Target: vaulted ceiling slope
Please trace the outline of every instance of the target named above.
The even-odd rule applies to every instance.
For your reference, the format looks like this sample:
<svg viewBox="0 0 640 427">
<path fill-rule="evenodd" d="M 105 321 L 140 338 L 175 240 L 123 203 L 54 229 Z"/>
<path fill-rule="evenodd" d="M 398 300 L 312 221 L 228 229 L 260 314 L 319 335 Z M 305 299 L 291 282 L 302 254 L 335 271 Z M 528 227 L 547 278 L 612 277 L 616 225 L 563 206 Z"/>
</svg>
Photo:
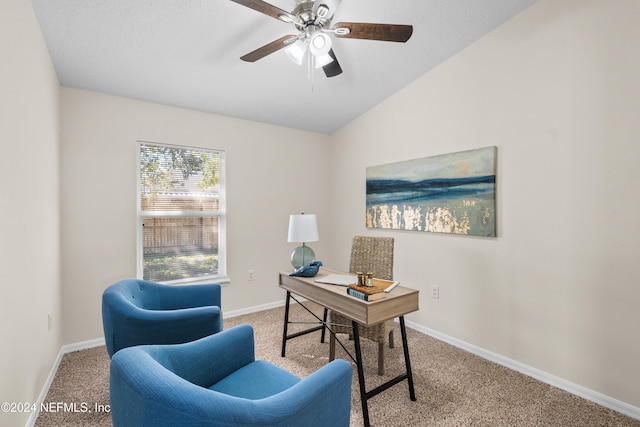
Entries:
<svg viewBox="0 0 640 427">
<path fill-rule="evenodd" d="M 229 0 L 31 0 L 61 85 L 305 130 L 331 134 L 526 8 L 537 0 L 342 0 L 333 18 L 334 23 L 344 21 L 413 25 L 413 36 L 405 43 L 350 39 L 332 37 L 333 49 L 344 73 L 328 79 L 320 69 L 309 74 L 306 65 L 298 66 L 281 50 L 253 63 L 242 61 L 240 57 L 286 34 L 296 34 L 295 27 Z M 270 4 L 286 11 L 293 11 L 296 0 L 267 0 Z"/>
</svg>

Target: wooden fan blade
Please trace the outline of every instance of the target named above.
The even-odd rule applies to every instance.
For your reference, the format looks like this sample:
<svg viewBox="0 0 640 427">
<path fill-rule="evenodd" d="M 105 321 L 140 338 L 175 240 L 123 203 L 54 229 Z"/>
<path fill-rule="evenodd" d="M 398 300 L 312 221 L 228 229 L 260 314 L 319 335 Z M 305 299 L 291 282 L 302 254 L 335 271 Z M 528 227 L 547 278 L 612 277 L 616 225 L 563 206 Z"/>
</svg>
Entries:
<svg viewBox="0 0 640 427">
<path fill-rule="evenodd" d="M 333 77 L 338 75 L 342 73 L 342 69 L 338 62 L 338 61 L 333 50 L 332 48 L 329 52 L 329 54 L 333 59 L 334 61 L 322 67 L 327 77 Z"/>
<path fill-rule="evenodd" d="M 279 20 L 286 22 L 287 17 L 291 22 L 299 22 L 298 18 L 290 13 L 268 3 L 261 0 L 230 0 L 239 4 Z M 286 17 L 284 20 L 283 17 Z"/>
<path fill-rule="evenodd" d="M 412 25 L 381 24 L 346 22 L 341 22 L 332 26 L 333 29 L 345 28 L 349 30 L 349 34 L 343 34 L 335 33 L 336 37 L 345 38 L 365 39 L 382 41 L 405 42 L 411 37 L 413 30 Z"/>
<path fill-rule="evenodd" d="M 251 52 L 241 57 L 240 59 L 247 62 L 254 62 L 291 44 L 289 41 L 293 41 L 299 37 L 295 35 L 286 35 Z"/>
</svg>

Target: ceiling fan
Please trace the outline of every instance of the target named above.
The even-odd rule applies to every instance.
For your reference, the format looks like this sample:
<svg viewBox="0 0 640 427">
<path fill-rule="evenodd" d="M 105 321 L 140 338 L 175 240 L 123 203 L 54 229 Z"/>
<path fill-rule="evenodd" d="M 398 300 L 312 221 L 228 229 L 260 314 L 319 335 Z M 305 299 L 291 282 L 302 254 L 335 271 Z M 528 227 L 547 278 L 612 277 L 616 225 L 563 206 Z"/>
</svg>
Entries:
<svg viewBox="0 0 640 427">
<path fill-rule="evenodd" d="M 335 12 L 342 0 L 299 0 L 292 12 L 288 12 L 261 0 L 230 0 L 283 22 L 294 24 L 298 32 L 294 35 L 286 35 L 259 48 L 241 57 L 243 61 L 254 62 L 284 48 L 289 58 L 300 65 L 305 55 L 309 52 L 307 56 L 311 68 L 318 68 L 322 67 L 327 77 L 337 76 L 342 73 L 342 69 L 333 51 L 330 35 L 341 38 L 365 39 L 370 40 L 400 42 L 406 42 L 411 36 L 414 28 L 410 25 L 383 24 L 350 22 L 340 22 L 332 25 L 331 21 Z"/>
</svg>

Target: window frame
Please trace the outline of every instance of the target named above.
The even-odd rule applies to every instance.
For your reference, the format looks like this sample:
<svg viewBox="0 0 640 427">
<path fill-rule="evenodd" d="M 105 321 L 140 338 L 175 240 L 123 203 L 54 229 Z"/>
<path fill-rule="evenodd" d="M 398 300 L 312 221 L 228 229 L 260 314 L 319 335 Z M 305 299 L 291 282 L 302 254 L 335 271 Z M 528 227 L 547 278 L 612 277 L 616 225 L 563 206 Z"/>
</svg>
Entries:
<svg viewBox="0 0 640 427">
<path fill-rule="evenodd" d="M 224 284 L 229 282 L 227 274 L 226 219 L 226 184 L 225 180 L 226 160 L 226 150 L 192 146 L 161 143 L 142 140 L 137 140 L 135 147 L 136 151 L 136 233 L 137 237 L 136 246 L 136 278 L 144 279 L 144 245 L 143 220 L 149 218 L 218 218 L 218 270 L 216 274 L 163 281 L 157 282 L 170 285 L 205 283 L 213 283 Z M 220 161 L 220 165 L 218 186 L 219 208 L 217 212 L 185 211 L 143 211 L 142 206 L 140 156 L 142 145 L 199 151 L 218 154 Z"/>
</svg>

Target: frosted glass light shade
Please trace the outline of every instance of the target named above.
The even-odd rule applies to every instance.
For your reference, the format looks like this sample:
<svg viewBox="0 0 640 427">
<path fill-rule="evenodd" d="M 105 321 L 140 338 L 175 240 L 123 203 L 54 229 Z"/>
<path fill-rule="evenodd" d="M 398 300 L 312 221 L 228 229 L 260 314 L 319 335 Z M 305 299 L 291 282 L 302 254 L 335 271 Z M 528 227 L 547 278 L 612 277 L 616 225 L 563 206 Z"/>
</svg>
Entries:
<svg viewBox="0 0 640 427">
<path fill-rule="evenodd" d="M 325 55 L 317 56 L 315 58 L 315 68 L 317 69 L 322 67 L 332 62 L 333 62 L 333 58 L 328 54 L 323 54 Z"/>
<path fill-rule="evenodd" d="M 304 56 L 306 51 L 306 47 L 305 43 L 301 40 L 297 40 L 297 41 L 285 49 L 285 52 L 292 61 L 298 65 L 301 65 Z"/>
<path fill-rule="evenodd" d="M 309 48 L 312 54 L 317 57 L 327 54 L 331 48 L 332 45 L 331 40 L 328 35 L 318 32 L 310 38 Z"/>
<path fill-rule="evenodd" d="M 290 215 L 288 234 L 288 242 L 314 242 L 319 240 L 316 215 L 314 214 L 300 214 L 296 215 Z"/>
</svg>

